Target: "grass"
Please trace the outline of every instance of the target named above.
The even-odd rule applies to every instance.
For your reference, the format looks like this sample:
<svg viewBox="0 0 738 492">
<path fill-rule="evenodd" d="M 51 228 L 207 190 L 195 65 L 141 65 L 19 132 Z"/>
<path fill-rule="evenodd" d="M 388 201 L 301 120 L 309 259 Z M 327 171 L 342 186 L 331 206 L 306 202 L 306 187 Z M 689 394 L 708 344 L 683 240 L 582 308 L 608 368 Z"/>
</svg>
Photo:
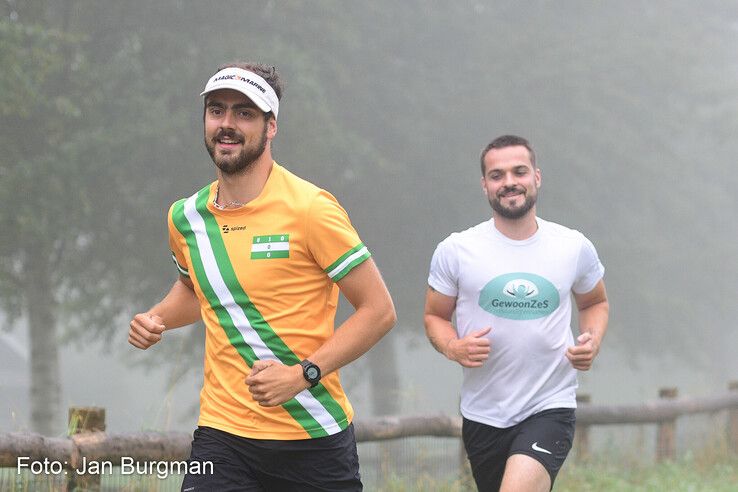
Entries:
<svg viewBox="0 0 738 492">
<path fill-rule="evenodd" d="M 120 475 L 119 470 L 116 469 L 112 475 L 104 475 L 101 479 L 99 492 L 172 492 L 179 491 L 182 477 L 173 475 L 165 479 L 159 479 L 154 475 L 141 476 L 137 475 Z M 67 476 L 34 475 L 24 470 L 21 474 L 17 474 L 15 469 L 7 468 L 0 468 L 0 491 L 5 492 L 60 492 L 68 489 Z M 77 487 L 75 491 L 82 492 Z"/>
<path fill-rule="evenodd" d="M 596 457 L 586 462 L 568 461 L 557 478 L 554 491 L 562 492 L 738 492 L 738 454 L 721 454 L 708 452 L 687 455 L 675 461 L 654 465 L 640 465 L 631 460 Z M 470 492 L 476 490 L 471 480 L 454 477 L 446 479 L 437 479 L 425 474 L 409 478 L 390 473 L 379 483 L 365 488 L 369 491 L 386 492 Z M 3 469 L 0 473 L 0 489 L 10 491 L 62 491 L 61 483 L 51 481 L 46 477 L 15 476 L 15 470 Z M 174 477 L 166 481 L 160 481 L 154 477 L 138 477 L 134 480 L 111 477 L 103 482 L 103 490 L 148 491 L 178 490 L 178 478 Z"/>
<path fill-rule="evenodd" d="M 639 454 L 600 454 L 589 460 L 568 459 L 556 482 L 556 491 L 567 491 L 657 492 L 663 491 L 674 492 L 738 492 L 738 453 L 731 452 L 725 436 L 715 433 L 703 446 L 694 448 L 679 456 L 676 460 L 659 463 L 652 463 L 652 455 L 645 459 Z"/>
<path fill-rule="evenodd" d="M 559 492 L 738 492 L 738 453 L 730 453 L 724 444 L 713 445 L 697 452 L 688 453 L 676 460 L 657 464 L 645 463 L 635 456 L 625 457 L 598 455 L 586 461 L 578 461 L 569 457 L 556 481 L 554 491 Z M 468 492 L 477 491 L 471 478 L 462 479 L 457 477 L 441 480 L 425 475 L 409 478 L 391 473 L 370 489 L 379 492 Z"/>
<path fill-rule="evenodd" d="M 602 491 L 615 492 L 738 492 L 738 454 L 707 458 L 702 456 L 688 455 L 675 461 L 647 466 L 624 462 L 612 462 L 604 460 L 581 463 L 573 462 L 567 463 L 557 479 L 555 490 L 563 492 L 598 492 Z"/>
<path fill-rule="evenodd" d="M 654 464 L 650 453 L 646 456 L 635 451 L 621 455 L 614 452 L 601 452 L 586 460 L 570 456 L 557 479 L 554 490 L 562 492 L 738 492 L 738 453 L 729 452 L 725 439 L 715 439 L 708 445 L 682 455 L 675 461 Z M 411 443 L 408 449 L 386 449 L 415 458 L 411 463 L 400 464 L 397 459 L 398 454 L 389 453 L 376 464 L 378 473 L 369 473 L 363 478 L 367 492 L 472 492 L 476 490 L 470 474 L 462 478 L 452 472 L 458 465 L 459 453 L 447 448 L 440 448 L 441 454 L 428 452 L 434 441 L 428 439 Z M 179 490 L 180 477 L 171 476 L 166 480 L 160 480 L 153 476 L 124 476 L 116 475 L 103 477 L 102 491 L 134 491 L 161 492 Z M 17 475 L 15 469 L 0 469 L 0 491 L 17 492 L 46 491 L 55 492 L 63 489 L 64 478 L 49 476 L 31 476 L 28 472 Z M 371 467 L 367 466 L 364 471 L 369 472 Z M 369 465 L 369 459 L 361 465 Z"/>
</svg>

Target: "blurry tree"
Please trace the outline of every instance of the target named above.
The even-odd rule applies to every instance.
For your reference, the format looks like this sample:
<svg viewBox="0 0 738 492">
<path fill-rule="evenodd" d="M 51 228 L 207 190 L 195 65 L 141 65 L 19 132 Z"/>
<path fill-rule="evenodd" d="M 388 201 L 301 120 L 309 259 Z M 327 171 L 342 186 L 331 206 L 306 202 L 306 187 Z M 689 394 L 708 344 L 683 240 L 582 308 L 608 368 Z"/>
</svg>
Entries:
<svg viewBox="0 0 738 492">
<path fill-rule="evenodd" d="M 6 205 L 0 217 L 0 285 L 4 309 L 16 317 L 22 315 L 28 323 L 31 360 L 31 387 L 32 427 L 46 435 L 60 430 L 58 346 L 63 334 L 80 345 L 107 335 L 119 321 L 118 316 L 137 297 L 161 290 L 161 279 L 154 273 L 162 268 L 143 261 L 136 251 L 148 251 L 165 238 L 161 228 L 165 207 L 161 194 L 168 180 L 151 173 L 151 156 L 169 151 L 178 156 L 177 144 L 166 136 L 179 133 L 183 125 L 168 106 L 169 76 L 164 65 L 153 77 L 143 70 L 141 38 L 132 31 L 81 30 L 78 23 L 102 13 L 92 3 L 30 2 L 0 20 L 0 128 L 0 148 L 0 201 Z"/>
</svg>

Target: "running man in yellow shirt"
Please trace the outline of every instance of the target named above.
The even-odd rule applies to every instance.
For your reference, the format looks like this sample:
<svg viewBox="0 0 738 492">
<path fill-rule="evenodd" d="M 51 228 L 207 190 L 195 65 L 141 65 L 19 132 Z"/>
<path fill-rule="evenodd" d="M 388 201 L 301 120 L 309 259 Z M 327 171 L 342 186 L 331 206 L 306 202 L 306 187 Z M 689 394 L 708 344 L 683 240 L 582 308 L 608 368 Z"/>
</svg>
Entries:
<svg viewBox="0 0 738 492">
<path fill-rule="evenodd" d="M 396 319 L 393 303 L 379 272 L 343 208 L 331 194 L 289 172 L 272 159 L 271 143 L 276 134 L 282 86 L 275 68 L 247 62 L 221 66 L 204 88 L 204 143 L 216 167 L 217 180 L 190 196 L 173 203 L 168 215 L 170 249 L 179 277 L 163 300 L 144 313 L 137 314 L 130 323 L 129 343 L 144 350 L 161 340 L 163 332 L 203 319 L 206 327 L 204 382 L 200 397 L 200 415 L 192 446 L 191 462 L 214 462 L 213 474 L 187 474 L 181 490 L 281 490 L 362 490 L 352 420 L 354 412 L 341 386 L 337 370 L 362 355 L 390 330 Z M 356 310 L 336 331 L 333 324 L 340 290 Z"/>
</svg>

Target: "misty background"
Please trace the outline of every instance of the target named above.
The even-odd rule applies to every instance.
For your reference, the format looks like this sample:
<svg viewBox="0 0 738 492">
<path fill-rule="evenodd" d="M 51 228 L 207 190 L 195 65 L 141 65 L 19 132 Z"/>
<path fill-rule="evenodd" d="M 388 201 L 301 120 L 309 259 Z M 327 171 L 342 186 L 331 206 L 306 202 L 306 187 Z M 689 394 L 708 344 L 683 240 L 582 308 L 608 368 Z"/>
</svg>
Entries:
<svg viewBox="0 0 738 492">
<path fill-rule="evenodd" d="M 580 392 L 591 394 L 594 403 L 626 404 L 655 399 L 659 387 L 678 386 L 681 395 L 697 396 L 723 392 L 738 375 L 736 212 L 738 101 L 738 1 L 665 0 L 610 2 L 527 0 L 518 2 L 455 1 L 182 1 L 0 0 L 0 395 L 0 430 L 64 434 L 68 406 L 105 406 L 110 432 L 133 432 L 145 429 L 192 431 L 196 424 L 198 393 L 202 380 L 203 332 L 198 325 L 166 333 L 162 342 L 143 353 L 127 344 L 128 320 L 160 299 L 177 276 L 167 246 L 166 212 L 170 204 L 214 179 L 213 165 L 202 144 L 202 87 L 219 64 L 237 59 L 275 64 L 286 81 L 273 155 L 286 168 L 332 192 L 346 209 L 381 270 L 394 298 L 399 318 L 396 328 L 363 358 L 342 371 L 358 419 L 381 414 L 456 413 L 461 370 L 433 350 L 423 335 L 422 312 L 429 260 L 439 240 L 491 217 L 479 186 L 479 150 L 499 134 L 516 133 L 532 141 L 542 173 L 538 215 L 581 231 L 593 241 L 603 262 L 611 309 L 610 328 L 592 372 L 580 373 Z"/>
</svg>

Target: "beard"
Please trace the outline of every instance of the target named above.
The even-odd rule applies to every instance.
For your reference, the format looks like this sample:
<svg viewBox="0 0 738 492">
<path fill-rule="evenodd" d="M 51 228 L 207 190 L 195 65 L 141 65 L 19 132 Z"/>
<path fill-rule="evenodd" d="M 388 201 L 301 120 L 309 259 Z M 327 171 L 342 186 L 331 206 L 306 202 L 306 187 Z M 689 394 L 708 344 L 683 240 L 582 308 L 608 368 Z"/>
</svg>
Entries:
<svg viewBox="0 0 738 492">
<path fill-rule="evenodd" d="M 243 172 L 253 165 L 264 152 L 266 148 L 267 140 L 267 125 L 265 124 L 260 140 L 256 143 L 250 146 L 244 145 L 242 149 L 238 154 L 222 155 L 216 155 L 215 148 L 216 142 L 222 138 L 228 138 L 236 141 L 240 143 L 244 143 L 244 136 L 234 130 L 219 130 L 215 136 L 211 139 L 205 138 L 205 146 L 214 163 L 220 171 L 227 175 L 235 175 Z"/>
<path fill-rule="evenodd" d="M 525 194 L 525 198 L 522 204 L 510 207 L 511 206 L 504 206 L 501 201 L 501 196 L 510 191 L 518 190 L 504 189 L 500 191 L 500 193 L 493 198 L 489 199 L 489 202 L 493 210 L 502 217 L 508 219 L 519 219 L 526 215 L 533 207 L 536 203 L 537 198 L 537 194 L 534 190 L 532 194 Z"/>
</svg>

